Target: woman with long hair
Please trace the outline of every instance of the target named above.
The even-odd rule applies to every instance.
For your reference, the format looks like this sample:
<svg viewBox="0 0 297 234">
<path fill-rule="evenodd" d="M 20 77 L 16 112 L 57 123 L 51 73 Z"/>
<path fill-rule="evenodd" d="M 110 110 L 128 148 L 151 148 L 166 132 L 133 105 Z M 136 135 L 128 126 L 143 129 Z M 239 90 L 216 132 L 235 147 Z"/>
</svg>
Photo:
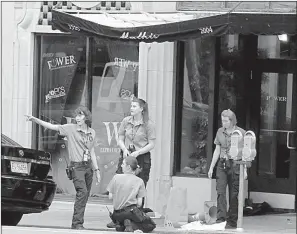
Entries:
<svg viewBox="0 0 297 234">
<path fill-rule="evenodd" d="M 118 168 L 116 173 L 121 174 L 123 173 L 121 165 L 122 165 L 123 161 L 127 156 L 131 156 L 136 158 L 138 162 L 139 167 L 136 172 L 136 175 L 143 180 L 146 187 L 149 177 L 151 165 L 151 156 L 150 151 L 154 148 L 156 136 L 155 135 L 155 127 L 153 123 L 149 120 L 148 109 L 148 104 L 144 100 L 139 98 L 133 97 L 130 110 L 131 115 L 124 118 L 120 126 L 118 136 L 119 137 L 118 144 L 121 149 L 121 153 L 118 165 Z M 114 228 L 115 224 L 112 222 L 107 225 L 108 228 Z M 144 197 L 142 201 L 142 207 L 144 204 Z"/>
<path fill-rule="evenodd" d="M 151 165 L 151 158 L 150 151 L 154 148 L 156 136 L 155 135 L 155 128 L 153 123 L 149 120 L 148 111 L 148 106 L 146 102 L 142 99 L 134 97 L 132 100 L 130 109 L 131 115 L 124 118 L 119 129 L 119 145 L 121 149 L 121 155 L 119 165 L 121 165 L 124 158 L 131 156 L 136 157 L 139 167 L 139 172 L 137 176 L 141 178 L 144 182 L 146 187 L 149 177 Z M 122 173 L 121 166 L 118 167 L 117 173 Z"/>
</svg>

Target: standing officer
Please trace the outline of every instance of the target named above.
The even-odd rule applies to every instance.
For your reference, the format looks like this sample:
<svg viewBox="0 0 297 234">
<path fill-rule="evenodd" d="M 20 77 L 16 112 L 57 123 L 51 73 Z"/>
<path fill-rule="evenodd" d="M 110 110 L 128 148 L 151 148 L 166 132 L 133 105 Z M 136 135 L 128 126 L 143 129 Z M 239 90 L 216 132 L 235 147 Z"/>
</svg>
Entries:
<svg viewBox="0 0 297 234">
<path fill-rule="evenodd" d="M 132 156 L 136 158 L 141 169 L 139 174 L 136 175 L 143 180 L 146 187 L 148 181 L 151 167 L 151 156 L 150 152 L 155 146 L 155 141 L 156 137 L 155 132 L 155 127 L 151 120 L 149 120 L 148 108 L 148 104 L 142 99 L 134 97 L 132 98 L 130 111 L 131 115 L 123 119 L 119 129 L 119 142 L 118 144 L 121 149 L 121 155 L 119 161 L 117 173 L 119 174 L 123 172 L 121 166 L 123 159 L 128 156 Z M 144 199 L 143 204 L 144 206 Z"/>
<path fill-rule="evenodd" d="M 26 115 L 28 120 L 36 123 L 46 128 L 59 132 L 60 135 L 67 137 L 70 163 L 70 176 L 73 180 L 74 186 L 76 190 L 76 197 L 74 205 L 74 210 L 71 229 L 85 229 L 83 226 L 85 209 L 88 199 L 92 184 L 93 174 L 92 165 L 95 172 L 96 172 L 97 182 L 100 183 L 100 174 L 94 149 L 95 130 L 90 127 L 92 119 L 91 116 L 91 112 L 85 106 L 80 106 L 75 111 L 75 116 L 76 124 L 55 125 L 41 120 L 30 115 Z"/>
<path fill-rule="evenodd" d="M 238 210 L 239 177 L 240 172 L 240 168 L 239 164 L 235 164 L 231 158 L 229 151 L 231 144 L 231 135 L 235 130 L 239 130 L 244 136 L 245 130 L 237 126 L 236 127 L 237 121 L 235 113 L 229 109 L 225 110 L 221 113 L 222 127 L 218 129 L 214 143 L 216 147 L 214 151 L 212 161 L 209 169 L 208 176 L 211 180 L 213 172 L 213 169 L 218 160 L 218 163 L 216 173 L 217 206 L 217 223 L 223 222 L 227 221 L 226 228 L 237 228 Z M 226 190 L 227 184 L 229 191 L 229 209 L 227 214 Z"/>
</svg>

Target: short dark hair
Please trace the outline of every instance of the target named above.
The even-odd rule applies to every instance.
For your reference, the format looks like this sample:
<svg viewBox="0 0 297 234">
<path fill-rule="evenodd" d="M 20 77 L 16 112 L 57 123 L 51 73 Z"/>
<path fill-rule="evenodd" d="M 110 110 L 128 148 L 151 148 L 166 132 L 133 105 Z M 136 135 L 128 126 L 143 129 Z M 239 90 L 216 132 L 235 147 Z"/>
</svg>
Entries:
<svg viewBox="0 0 297 234">
<path fill-rule="evenodd" d="M 138 162 L 136 158 L 132 156 L 129 156 L 124 159 L 126 162 L 126 164 L 130 166 L 133 171 L 134 171 L 136 170 L 138 166 Z"/>
<path fill-rule="evenodd" d="M 82 114 L 82 112 L 85 116 L 85 122 L 90 128 L 92 121 L 92 115 L 90 111 L 87 107 L 83 106 L 80 106 L 76 108 L 74 112 L 75 116 L 79 115 L 77 114 Z"/>
</svg>

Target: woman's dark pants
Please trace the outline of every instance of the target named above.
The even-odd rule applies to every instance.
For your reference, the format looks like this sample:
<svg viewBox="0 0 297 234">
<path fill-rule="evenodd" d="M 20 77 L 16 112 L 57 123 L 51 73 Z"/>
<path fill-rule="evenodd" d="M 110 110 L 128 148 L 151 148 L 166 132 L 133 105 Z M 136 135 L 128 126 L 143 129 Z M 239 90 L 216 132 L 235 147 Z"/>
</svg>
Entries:
<svg viewBox="0 0 297 234">
<path fill-rule="evenodd" d="M 217 221 L 227 221 L 227 224 L 232 225 L 230 226 L 237 227 L 238 211 L 238 204 L 239 182 L 239 175 L 240 169 L 239 164 L 234 164 L 233 160 L 227 161 L 223 159 L 220 159 L 217 166 L 216 175 L 216 179 L 217 201 Z M 226 190 L 227 184 L 229 191 L 229 209 L 227 214 L 227 209 Z"/>
<path fill-rule="evenodd" d="M 90 161 L 88 162 L 71 162 L 70 165 L 73 169 L 73 181 L 76 192 L 76 196 L 74 206 L 74 210 L 72 222 L 72 227 L 74 228 L 80 226 L 82 226 L 84 222 L 84 215 L 86 206 L 89 196 L 92 184 L 93 176 L 93 171 L 91 166 L 91 162 Z"/>
</svg>

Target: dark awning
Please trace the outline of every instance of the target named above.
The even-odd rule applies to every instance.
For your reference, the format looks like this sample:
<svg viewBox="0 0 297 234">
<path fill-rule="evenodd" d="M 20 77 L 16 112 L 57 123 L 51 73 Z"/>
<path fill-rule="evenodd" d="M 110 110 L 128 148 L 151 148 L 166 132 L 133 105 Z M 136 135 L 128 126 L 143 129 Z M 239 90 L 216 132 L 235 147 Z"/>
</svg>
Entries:
<svg viewBox="0 0 297 234">
<path fill-rule="evenodd" d="M 60 11 L 53 10 L 53 16 L 52 25 L 53 29 L 58 29 L 63 32 L 68 32 L 74 34 L 99 37 L 103 39 L 115 41 L 144 42 L 158 42 L 182 40 L 201 37 L 204 36 L 219 36 L 225 34 L 246 34 L 269 35 L 274 35 L 285 34 L 292 35 L 297 34 L 297 26 L 296 21 L 297 19 L 295 14 L 277 14 L 267 13 L 263 14 L 247 13 L 228 13 L 201 18 L 170 23 L 165 23 L 153 25 L 132 27 L 110 27 L 88 19 L 87 15 L 82 13 L 78 14 L 70 14 Z"/>
</svg>

